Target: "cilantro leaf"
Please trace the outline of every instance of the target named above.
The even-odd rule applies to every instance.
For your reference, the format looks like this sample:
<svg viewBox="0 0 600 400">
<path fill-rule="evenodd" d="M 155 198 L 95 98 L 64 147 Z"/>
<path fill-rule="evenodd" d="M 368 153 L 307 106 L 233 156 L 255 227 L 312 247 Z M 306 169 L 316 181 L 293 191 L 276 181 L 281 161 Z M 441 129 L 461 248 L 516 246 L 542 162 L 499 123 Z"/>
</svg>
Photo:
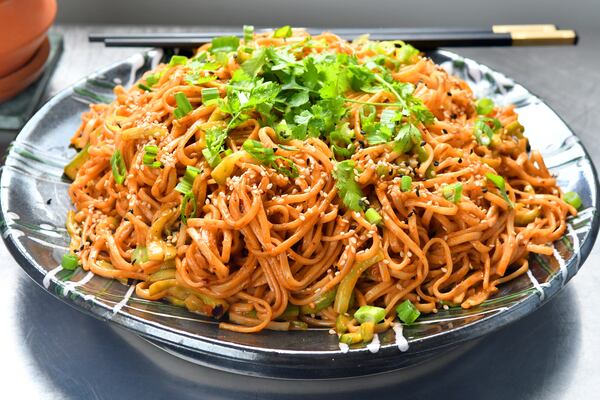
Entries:
<svg viewBox="0 0 600 400">
<path fill-rule="evenodd" d="M 275 31 L 273 35 L 274 38 L 286 38 L 291 37 L 292 33 L 292 29 L 290 25 L 286 25 L 286 26 L 281 27 L 276 30 Z"/>
<path fill-rule="evenodd" d="M 255 51 L 254 52 L 251 58 L 244 62 L 241 67 L 248 75 L 253 77 L 257 75 L 261 70 L 267 60 L 266 55 L 266 48 L 262 48 Z"/>
<path fill-rule="evenodd" d="M 289 107 L 298 107 L 303 105 L 309 102 L 309 95 L 308 91 L 305 90 L 301 90 L 292 95 L 288 100 L 287 103 Z"/>
<path fill-rule="evenodd" d="M 275 150 L 272 148 L 266 147 L 259 141 L 248 139 L 243 144 L 243 149 L 256 160 L 265 165 L 274 169 L 278 172 L 292 178 L 296 178 L 299 174 L 297 166 L 288 158 L 281 156 L 275 155 Z"/>
<path fill-rule="evenodd" d="M 237 51 L 239 45 L 240 39 L 235 36 L 223 36 L 217 37 L 212 39 L 211 44 L 211 48 L 210 46 L 209 52 L 213 54 L 218 53 L 228 53 Z"/>
<path fill-rule="evenodd" d="M 220 154 L 223 150 L 223 146 L 227 137 L 227 130 L 215 126 L 208 129 L 205 133 L 205 138 L 206 148 L 202 149 L 202 153 L 209 164 L 213 168 L 219 164 L 221 160 Z"/>
<path fill-rule="evenodd" d="M 402 126 L 399 131 L 395 138 L 394 150 L 399 153 L 405 153 L 411 150 L 413 146 L 419 144 L 422 140 L 422 136 L 418 128 L 414 124 L 409 123 Z"/>
<path fill-rule="evenodd" d="M 363 209 L 362 204 L 363 193 L 360 187 L 356 181 L 355 164 L 352 160 L 346 160 L 336 164 L 333 173 L 335 179 L 339 194 L 344 204 L 350 209 L 354 211 L 360 211 Z"/>
</svg>

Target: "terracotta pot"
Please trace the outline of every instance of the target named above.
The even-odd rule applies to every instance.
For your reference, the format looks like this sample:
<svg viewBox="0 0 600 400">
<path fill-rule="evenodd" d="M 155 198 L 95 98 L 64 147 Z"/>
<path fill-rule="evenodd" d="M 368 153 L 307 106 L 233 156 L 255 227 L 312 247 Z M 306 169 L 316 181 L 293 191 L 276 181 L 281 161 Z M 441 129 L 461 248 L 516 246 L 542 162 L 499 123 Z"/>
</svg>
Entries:
<svg viewBox="0 0 600 400">
<path fill-rule="evenodd" d="M 56 0 L 0 0 L 0 47 L 0 77 L 3 77 L 15 71 L 26 64 L 40 47 L 56 15 Z"/>
<path fill-rule="evenodd" d="M 28 62 L 22 67 L 0 79 L 0 102 L 6 101 L 22 91 L 31 84 L 43 73 L 45 64 L 48 58 L 50 50 L 50 44 L 48 38 L 46 37 L 39 48 Z"/>
</svg>

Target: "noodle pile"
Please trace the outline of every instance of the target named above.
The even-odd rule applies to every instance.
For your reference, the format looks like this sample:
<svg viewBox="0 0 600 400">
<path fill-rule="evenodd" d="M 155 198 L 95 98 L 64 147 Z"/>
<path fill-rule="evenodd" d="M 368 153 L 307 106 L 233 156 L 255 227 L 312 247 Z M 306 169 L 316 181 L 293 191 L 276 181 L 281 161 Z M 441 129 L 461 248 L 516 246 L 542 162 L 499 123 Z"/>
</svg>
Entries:
<svg viewBox="0 0 600 400">
<path fill-rule="evenodd" d="M 404 303 L 414 313 L 434 313 L 446 306 L 474 307 L 489 298 L 502 284 L 527 272 L 529 253 L 552 254 L 551 243 L 564 235 L 567 214 L 576 215 L 576 208 L 566 202 L 538 151 L 530 150 L 513 106 L 497 107 L 488 101 L 476 102 L 468 86 L 402 42 L 373 42 L 364 37 L 350 43 L 328 32 L 311 38 L 305 31 L 247 34 L 243 41 L 222 37 L 200 48 L 191 60 L 179 56 L 147 73 L 132 88 L 115 87 L 116 100 L 109 104 L 92 104 L 70 143 L 83 151 L 76 157 L 70 194 L 76 210 L 69 213 L 67 227 L 71 237 L 70 250 L 84 269 L 107 278 L 135 281 L 136 296 L 149 300 L 164 300 L 199 314 L 221 318 L 220 328 L 241 332 L 329 327 L 352 334 L 347 343 L 369 341 L 373 333 L 386 329 L 397 319 L 395 308 Z M 352 313 L 365 304 L 385 309 L 385 317 L 370 322 L 370 334 Z M 341 82 L 341 70 L 351 80 Z"/>
</svg>

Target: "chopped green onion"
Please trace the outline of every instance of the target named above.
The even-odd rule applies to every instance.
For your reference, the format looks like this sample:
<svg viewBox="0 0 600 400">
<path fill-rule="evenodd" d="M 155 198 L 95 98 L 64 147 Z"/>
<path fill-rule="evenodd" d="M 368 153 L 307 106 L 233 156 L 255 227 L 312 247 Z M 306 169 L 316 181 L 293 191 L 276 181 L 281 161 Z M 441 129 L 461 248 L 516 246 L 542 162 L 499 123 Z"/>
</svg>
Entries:
<svg viewBox="0 0 600 400">
<path fill-rule="evenodd" d="M 481 115 L 487 115 L 491 113 L 493 111 L 494 107 L 494 103 L 491 99 L 487 98 L 482 98 L 477 101 L 476 104 L 477 113 Z"/>
<path fill-rule="evenodd" d="M 76 255 L 72 253 L 67 253 L 62 257 L 61 264 L 62 268 L 68 270 L 75 270 L 79 265 L 79 257 Z"/>
<path fill-rule="evenodd" d="M 365 212 L 365 216 L 368 222 L 374 225 L 379 225 L 382 223 L 383 219 L 381 215 L 374 208 L 370 208 Z"/>
<path fill-rule="evenodd" d="M 187 64 L 188 58 L 184 56 L 178 55 L 173 55 L 168 65 L 171 66 Z"/>
<path fill-rule="evenodd" d="M 195 195 L 190 191 L 184 195 L 181 206 L 181 210 L 180 217 L 181 221 L 186 225 L 188 218 L 195 218 L 197 209 Z M 189 216 L 186 213 L 188 204 L 191 200 L 192 206 L 192 211 Z"/>
<path fill-rule="evenodd" d="M 314 305 L 309 304 L 301 306 L 299 312 L 305 315 L 310 314 L 315 314 L 330 306 L 334 302 L 337 290 L 337 288 L 335 288 L 320 294 L 318 298 L 314 301 Z"/>
<path fill-rule="evenodd" d="M 580 197 L 577 192 L 570 191 L 563 194 L 563 200 L 568 204 L 576 208 L 577 209 L 581 208 L 582 204 L 582 201 Z"/>
<path fill-rule="evenodd" d="M 360 333 L 358 332 L 354 332 L 350 333 L 346 333 L 340 336 L 339 342 L 347 344 L 350 345 L 358 343 L 362 341 L 362 337 Z"/>
<path fill-rule="evenodd" d="M 356 262 L 353 264 L 348 274 L 343 278 L 338 287 L 334 304 L 334 310 L 339 314 L 347 312 L 349 308 L 354 289 L 358 280 L 363 273 L 372 266 L 383 260 L 383 252 L 381 251 L 374 256 L 364 260 Z"/>
<path fill-rule="evenodd" d="M 180 181 L 175 188 L 175 190 L 185 195 L 192 192 L 193 183 L 197 175 L 201 173 L 201 170 L 195 167 L 191 166 L 187 166 L 185 173 L 183 177 Z"/>
<path fill-rule="evenodd" d="M 71 180 L 75 180 L 77 173 L 82 166 L 90 157 L 89 152 L 88 152 L 90 144 L 88 143 L 81 150 L 64 168 L 64 172 L 66 176 L 70 178 Z"/>
<path fill-rule="evenodd" d="M 152 91 L 152 89 L 144 84 L 140 83 L 136 86 L 141 89 L 145 91 Z"/>
<path fill-rule="evenodd" d="M 202 97 L 202 101 L 205 105 L 206 104 L 220 98 L 219 92 L 218 88 L 203 88 L 201 92 Z"/>
<path fill-rule="evenodd" d="M 462 197 L 462 193 L 463 187 L 462 183 L 458 182 L 456 183 L 448 185 L 442 188 L 443 195 L 446 199 L 454 203 L 459 203 Z"/>
<path fill-rule="evenodd" d="M 509 206 L 510 208 L 514 208 L 514 204 L 510 199 L 507 194 L 506 189 L 505 179 L 502 177 L 498 175 L 491 173 L 486 173 L 486 178 L 496 186 L 500 191 L 500 193 Z"/>
<path fill-rule="evenodd" d="M 244 25 L 243 30 L 244 36 L 244 40 L 245 42 L 249 42 L 253 40 L 254 34 L 254 26 L 250 25 Z"/>
<path fill-rule="evenodd" d="M 307 330 L 308 328 L 308 324 L 302 321 L 290 321 L 290 330 Z"/>
<path fill-rule="evenodd" d="M 403 192 L 407 192 L 411 190 L 412 188 L 412 178 L 408 175 L 404 175 L 401 179 L 401 189 Z"/>
<path fill-rule="evenodd" d="M 286 26 L 281 27 L 276 30 L 275 31 L 273 35 L 274 38 L 287 38 L 292 36 L 292 29 L 290 25 L 286 25 Z"/>
<path fill-rule="evenodd" d="M 158 151 L 158 147 L 154 145 L 147 145 L 149 146 L 145 146 L 144 149 L 146 153 L 147 154 L 151 154 L 155 156 L 156 156 Z"/>
<path fill-rule="evenodd" d="M 174 112 L 175 118 L 179 119 L 183 117 L 193 110 L 193 108 L 186 95 L 182 92 L 177 92 L 174 96 L 177 106 Z"/>
<path fill-rule="evenodd" d="M 486 146 L 489 146 L 494 133 L 503 126 L 497 118 L 480 117 L 475 121 L 473 133 L 479 144 Z M 490 128 L 490 122 L 494 126 Z"/>
<path fill-rule="evenodd" d="M 347 329 L 347 325 L 351 322 L 352 318 L 350 316 L 343 314 L 339 314 L 336 318 L 336 320 L 335 329 L 338 334 L 342 334 L 346 332 L 348 328 Z"/>
<path fill-rule="evenodd" d="M 209 50 L 212 53 L 228 53 L 236 51 L 239 46 L 239 38 L 235 36 L 223 36 L 221 37 L 217 37 L 213 39 L 212 38 L 211 47 Z"/>
<path fill-rule="evenodd" d="M 279 319 L 287 320 L 291 320 L 296 319 L 299 315 L 300 311 L 300 307 L 296 305 L 290 304 L 288 304 L 288 305 L 284 311 L 279 317 Z"/>
<path fill-rule="evenodd" d="M 412 45 L 408 44 L 403 44 L 397 52 L 397 59 L 403 63 L 407 63 L 409 62 L 416 56 L 420 53 L 418 49 L 414 48 Z"/>
<path fill-rule="evenodd" d="M 148 252 L 146 247 L 145 246 L 141 246 L 137 245 L 132 254 L 131 261 L 136 264 L 144 263 L 148 261 Z"/>
<path fill-rule="evenodd" d="M 146 146 L 144 147 L 145 153 L 143 157 L 143 164 L 149 166 L 153 168 L 159 168 L 162 164 L 161 162 L 156 160 L 157 153 L 158 151 L 158 147 L 156 146 Z"/>
<path fill-rule="evenodd" d="M 385 317 L 385 309 L 380 307 L 366 305 L 361 307 L 354 313 L 354 317 L 359 323 L 372 322 L 376 324 L 382 321 Z"/>
<path fill-rule="evenodd" d="M 120 150 L 117 148 L 111 157 L 110 162 L 113 174 L 114 179 L 117 184 L 122 184 L 125 180 L 127 174 L 127 170 L 123 159 Z"/>
<path fill-rule="evenodd" d="M 410 300 L 406 300 L 400 304 L 396 307 L 396 311 L 399 318 L 403 323 L 408 324 L 412 324 L 420 315 L 420 311 L 414 306 Z"/>
<path fill-rule="evenodd" d="M 147 85 L 151 87 L 155 85 L 155 84 L 159 82 L 161 74 L 159 73 L 154 73 L 156 74 L 151 74 L 147 76 L 146 81 Z"/>
</svg>

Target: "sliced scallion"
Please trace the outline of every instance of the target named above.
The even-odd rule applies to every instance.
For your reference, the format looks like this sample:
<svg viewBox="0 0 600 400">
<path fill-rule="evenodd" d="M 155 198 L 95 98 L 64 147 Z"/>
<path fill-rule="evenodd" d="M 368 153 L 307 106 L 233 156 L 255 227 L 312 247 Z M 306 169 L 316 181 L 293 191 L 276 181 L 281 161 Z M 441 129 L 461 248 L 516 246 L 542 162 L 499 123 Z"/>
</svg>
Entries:
<svg viewBox="0 0 600 400">
<path fill-rule="evenodd" d="M 181 221 L 185 224 L 187 224 L 187 218 L 195 218 L 197 209 L 196 200 L 194 194 L 190 191 L 184 195 L 181 206 L 181 211 L 180 215 Z M 187 210 L 189 201 L 192 205 L 192 211 L 188 217 Z"/>
<path fill-rule="evenodd" d="M 161 162 L 156 160 L 158 150 L 158 146 L 146 146 L 144 147 L 145 153 L 143 157 L 143 164 L 149 166 L 153 168 L 159 168 L 162 164 Z"/>
<path fill-rule="evenodd" d="M 243 30 L 244 36 L 244 40 L 246 43 L 252 41 L 254 36 L 254 26 L 250 25 L 244 25 Z"/>
<path fill-rule="evenodd" d="M 494 103 L 491 99 L 487 98 L 481 98 L 476 102 L 476 106 L 477 112 L 480 115 L 487 115 L 491 113 L 493 111 L 494 107 Z"/>
<path fill-rule="evenodd" d="M 159 73 L 154 73 L 156 74 L 151 74 L 146 77 L 146 84 L 151 87 L 155 85 L 155 84 L 159 82 L 161 74 Z"/>
<path fill-rule="evenodd" d="M 581 208 L 582 204 L 582 201 L 580 197 L 577 192 L 572 191 L 564 193 L 563 198 L 564 201 L 577 209 Z"/>
<path fill-rule="evenodd" d="M 401 189 L 403 192 L 407 192 L 411 190 L 412 188 L 412 179 L 410 176 L 406 175 L 403 175 L 401 179 Z"/>
<path fill-rule="evenodd" d="M 462 183 L 458 182 L 457 183 L 446 185 L 442 190 L 444 198 L 454 203 L 459 203 L 462 197 L 462 193 L 463 187 Z"/>
<path fill-rule="evenodd" d="M 61 261 L 61 265 L 63 269 L 70 270 L 75 270 L 79 265 L 79 257 L 76 255 L 72 253 L 68 253 L 63 256 L 63 257 Z"/>
<path fill-rule="evenodd" d="M 127 170 L 121 153 L 117 148 L 111 157 L 110 162 L 114 179 L 117 184 L 123 184 L 125 180 L 127 174 Z"/>
<path fill-rule="evenodd" d="M 220 98 L 219 92 L 218 88 L 203 88 L 201 92 L 202 97 L 202 101 L 204 104 L 208 104 L 210 102 L 214 102 L 214 100 L 216 100 Z"/>
<path fill-rule="evenodd" d="M 510 208 L 514 208 L 514 204 L 510 199 L 506 191 L 506 186 L 505 179 L 502 177 L 498 175 L 491 173 L 486 173 L 486 178 L 496 186 L 500 191 L 501 196 L 502 196 L 507 203 Z"/>
<path fill-rule="evenodd" d="M 133 251 L 131 259 L 132 262 L 136 264 L 144 263 L 148 261 L 148 252 L 146 247 L 144 246 L 140 246 L 138 245 Z"/>
<path fill-rule="evenodd" d="M 187 64 L 188 58 L 184 56 L 178 55 L 173 55 L 168 65 L 171 66 Z"/>
<path fill-rule="evenodd" d="M 177 106 L 174 112 L 175 118 L 179 119 L 183 117 L 193 110 L 193 108 L 186 95 L 182 92 L 177 92 L 174 96 Z"/>
<path fill-rule="evenodd" d="M 201 173 L 201 170 L 195 167 L 191 166 L 187 166 L 186 171 L 183 177 L 180 181 L 175 188 L 175 190 L 185 195 L 192 192 L 193 183 L 197 175 Z"/>
<path fill-rule="evenodd" d="M 365 217 L 369 223 L 370 223 L 374 225 L 379 225 L 382 223 L 383 219 L 381 215 L 373 208 L 369 208 L 365 213 Z"/>
<path fill-rule="evenodd" d="M 152 89 L 146 85 L 141 83 L 140 83 L 137 85 L 139 89 L 146 91 L 152 91 Z"/>
<path fill-rule="evenodd" d="M 366 305 L 361 307 L 354 313 L 354 317 L 359 323 L 372 322 L 376 324 L 382 321 L 385 317 L 385 309 L 380 307 Z"/>
<path fill-rule="evenodd" d="M 403 323 L 407 324 L 411 324 L 420 316 L 420 312 L 413 304 L 410 300 L 406 300 L 400 304 L 396 307 L 396 311 L 399 318 Z"/>
</svg>

